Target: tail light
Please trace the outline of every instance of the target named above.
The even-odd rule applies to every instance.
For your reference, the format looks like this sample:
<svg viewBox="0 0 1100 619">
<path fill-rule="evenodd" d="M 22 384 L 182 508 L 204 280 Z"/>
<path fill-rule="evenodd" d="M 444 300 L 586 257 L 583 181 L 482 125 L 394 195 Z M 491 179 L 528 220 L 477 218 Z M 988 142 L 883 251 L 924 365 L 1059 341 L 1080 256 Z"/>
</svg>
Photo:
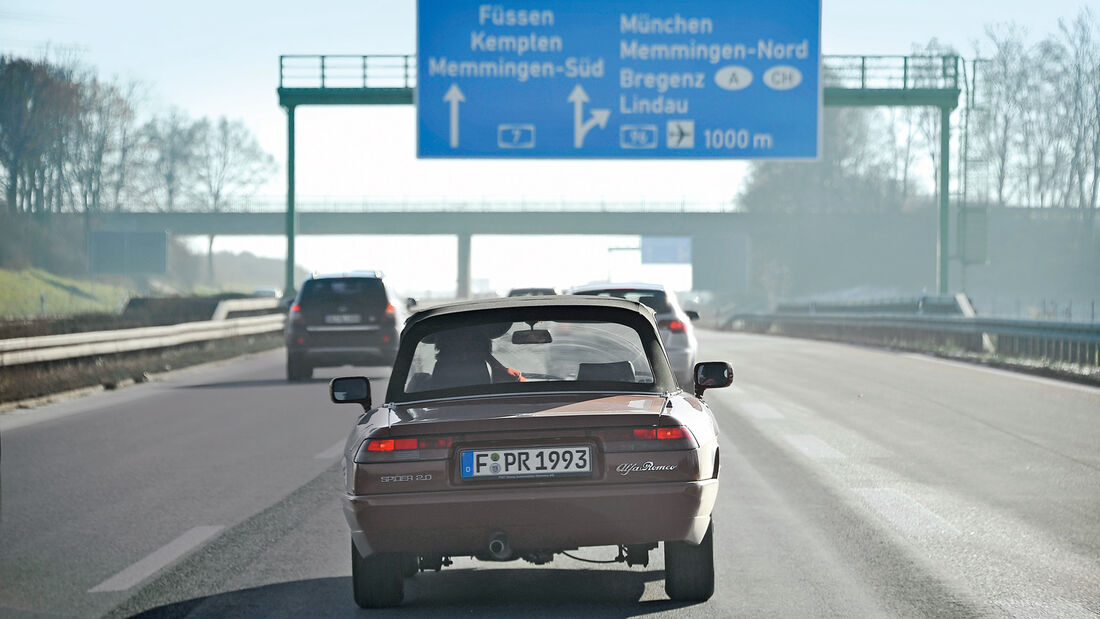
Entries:
<svg viewBox="0 0 1100 619">
<path fill-rule="evenodd" d="M 369 439 L 362 443 L 354 459 L 356 463 L 419 460 L 430 460 L 447 459 L 454 440 L 450 437 L 425 437 L 423 438 Z"/>
<path fill-rule="evenodd" d="M 291 323 L 295 323 L 300 324 L 305 322 L 305 318 L 301 310 L 301 306 L 295 302 L 290 308 L 289 315 L 289 319 Z"/>
<path fill-rule="evenodd" d="M 395 324 L 395 306 L 391 303 L 387 303 L 382 316 L 381 322 L 385 324 Z"/>
<path fill-rule="evenodd" d="M 601 430 L 597 434 L 603 443 L 605 452 L 632 452 L 695 449 L 698 445 L 689 429 L 683 426 L 670 426 L 668 427 L 621 428 Z"/>
<path fill-rule="evenodd" d="M 672 332 L 686 332 L 686 324 L 682 321 L 674 319 L 670 320 L 661 320 L 658 326 L 666 328 Z"/>
</svg>

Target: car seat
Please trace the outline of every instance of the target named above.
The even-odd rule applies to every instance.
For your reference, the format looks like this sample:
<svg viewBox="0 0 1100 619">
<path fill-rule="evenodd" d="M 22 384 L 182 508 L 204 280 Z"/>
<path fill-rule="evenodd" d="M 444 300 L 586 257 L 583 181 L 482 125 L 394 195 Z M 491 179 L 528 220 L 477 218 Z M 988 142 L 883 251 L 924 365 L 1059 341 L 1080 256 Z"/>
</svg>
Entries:
<svg viewBox="0 0 1100 619">
<path fill-rule="evenodd" d="M 463 386 L 487 384 L 492 384 L 490 367 L 486 361 L 447 361 L 439 360 L 435 365 L 432 375 L 432 385 L 434 389 L 444 389 Z"/>
<path fill-rule="evenodd" d="M 577 376 L 577 381 L 603 381 L 626 382 L 636 382 L 635 371 L 630 361 L 621 361 L 620 362 L 598 363 L 580 363 Z"/>
</svg>

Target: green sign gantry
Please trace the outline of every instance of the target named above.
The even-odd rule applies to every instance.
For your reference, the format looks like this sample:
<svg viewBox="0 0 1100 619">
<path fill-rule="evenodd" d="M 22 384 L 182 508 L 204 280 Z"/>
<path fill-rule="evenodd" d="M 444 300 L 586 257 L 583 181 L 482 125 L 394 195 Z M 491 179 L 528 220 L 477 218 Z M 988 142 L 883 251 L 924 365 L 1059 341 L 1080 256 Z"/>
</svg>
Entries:
<svg viewBox="0 0 1100 619">
<path fill-rule="evenodd" d="M 932 107 L 940 110 L 940 153 L 937 179 L 939 199 L 939 235 L 937 245 L 937 289 L 940 294 L 948 294 L 950 187 L 950 115 L 958 105 L 960 93 L 960 58 L 956 56 L 823 56 L 824 106 L 851 107 Z M 294 291 L 293 267 L 296 226 L 294 184 L 295 180 L 294 119 L 296 107 L 302 105 L 410 105 L 415 103 L 416 59 L 415 55 L 283 55 L 279 61 L 279 104 L 286 109 L 288 118 L 287 200 L 286 217 L 287 252 L 285 290 Z M 459 297 L 468 295 L 468 265 L 460 264 L 459 293 Z"/>
</svg>

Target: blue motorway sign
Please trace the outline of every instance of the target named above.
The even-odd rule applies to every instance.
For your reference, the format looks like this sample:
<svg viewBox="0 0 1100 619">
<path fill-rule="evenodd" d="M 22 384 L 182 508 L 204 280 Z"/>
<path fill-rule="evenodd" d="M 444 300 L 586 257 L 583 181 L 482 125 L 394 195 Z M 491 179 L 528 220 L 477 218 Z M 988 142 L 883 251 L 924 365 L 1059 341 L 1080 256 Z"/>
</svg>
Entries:
<svg viewBox="0 0 1100 619">
<path fill-rule="evenodd" d="M 642 236 L 640 244 L 642 264 L 692 264 L 692 237 Z"/>
<path fill-rule="evenodd" d="M 820 148 L 822 88 L 820 78 L 820 0 L 761 2 L 757 0 L 524 0 L 501 4 L 469 0 L 418 0 L 418 157 L 580 158 L 817 158 Z"/>
</svg>

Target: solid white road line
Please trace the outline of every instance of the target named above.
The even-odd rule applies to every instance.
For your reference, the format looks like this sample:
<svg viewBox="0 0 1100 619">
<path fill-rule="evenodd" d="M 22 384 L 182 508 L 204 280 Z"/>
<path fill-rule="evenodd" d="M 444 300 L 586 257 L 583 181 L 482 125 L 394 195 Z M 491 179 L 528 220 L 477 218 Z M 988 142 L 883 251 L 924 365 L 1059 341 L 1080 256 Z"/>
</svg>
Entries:
<svg viewBox="0 0 1100 619">
<path fill-rule="evenodd" d="M 915 536 L 946 533 L 956 535 L 960 534 L 959 530 L 948 522 L 903 492 L 889 488 L 854 488 L 853 491 L 863 499 L 870 507 L 902 533 Z"/>
<path fill-rule="evenodd" d="M 966 369 L 1040 384 L 1052 387 L 1057 387 L 1100 396 L 1100 387 L 1074 383 L 1057 379 L 1031 375 L 1006 369 L 987 367 L 982 365 L 947 359 L 916 353 L 905 353 L 905 357 L 943 365 L 947 365 L 961 369 Z"/>
<path fill-rule="evenodd" d="M 997 600 L 993 603 L 1014 617 L 1052 617 L 1060 619 L 1095 619 L 1097 615 L 1082 606 L 1062 598 L 1048 599 L 1041 599 L 1017 597 Z"/>
<path fill-rule="evenodd" d="M 345 440 L 342 440 L 331 447 L 319 453 L 314 456 L 315 459 L 334 459 L 341 455 L 342 455 L 346 442 Z"/>
<path fill-rule="evenodd" d="M 89 590 L 88 593 L 114 592 L 127 590 L 151 576 L 171 563 L 205 542 L 225 527 L 219 526 L 199 526 L 188 531 L 166 545 Z"/>
<path fill-rule="evenodd" d="M 805 434 L 787 434 L 782 437 L 790 444 L 802 453 L 808 457 L 816 459 L 839 459 L 846 458 L 846 455 L 835 449 L 819 438 L 813 435 Z"/>
<path fill-rule="evenodd" d="M 770 404 L 763 402 L 750 402 L 739 403 L 741 408 L 748 416 L 758 419 L 783 419 L 784 415 L 777 410 Z"/>
</svg>

